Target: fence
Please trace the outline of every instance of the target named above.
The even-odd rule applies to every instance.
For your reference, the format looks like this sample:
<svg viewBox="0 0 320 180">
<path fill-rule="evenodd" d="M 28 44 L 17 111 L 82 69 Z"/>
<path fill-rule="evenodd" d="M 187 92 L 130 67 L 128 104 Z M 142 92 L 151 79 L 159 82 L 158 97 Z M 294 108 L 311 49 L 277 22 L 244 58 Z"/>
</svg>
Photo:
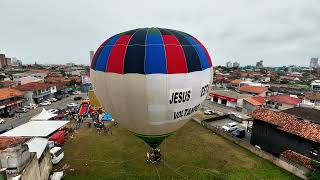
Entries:
<svg viewBox="0 0 320 180">
<path fill-rule="evenodd" d="M 281 159 L 276 157 L 271 154 L 257 148 L 252 145 L 246 141 L 243 140 L 238 138 L 235 138 L 231 136 L 222 130 L 221 128 L 212 126 L 207 122 L 211 122 L 218 119 L 210 119 L 202 121 L 196 120 L 198 119 L 192 119 L 195 121 L 217 134 L 242 147 L 248 150 L 258 156 L 264 159 L 271 161 L 271 162 L 279 167 L 284 169 L 290 172 L 298 177 L 303 179 L 307 179 L 305 175 L 308 171 L 307 170 L 298 168 L 291 164 Z"/>
</svg>

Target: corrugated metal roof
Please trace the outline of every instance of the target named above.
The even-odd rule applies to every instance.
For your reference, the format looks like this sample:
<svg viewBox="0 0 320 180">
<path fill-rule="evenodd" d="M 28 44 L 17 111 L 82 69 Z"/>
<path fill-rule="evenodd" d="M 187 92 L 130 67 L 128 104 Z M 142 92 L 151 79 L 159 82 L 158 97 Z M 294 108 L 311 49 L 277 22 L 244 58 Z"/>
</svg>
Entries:
<svg viewBox="0 0 320 180">
<path fill-rule="evenodd" d="M 0 136 L 5 137 L 3 136 L 12 137 L 16 136 L 35 137 L 46 137 L 58 129 L 62 127 L 70 121 L 55 121 L 49 120 L 51 121 L 31 121 L 24 124 L 6 132 L 0 135 Z"/>
</svg>

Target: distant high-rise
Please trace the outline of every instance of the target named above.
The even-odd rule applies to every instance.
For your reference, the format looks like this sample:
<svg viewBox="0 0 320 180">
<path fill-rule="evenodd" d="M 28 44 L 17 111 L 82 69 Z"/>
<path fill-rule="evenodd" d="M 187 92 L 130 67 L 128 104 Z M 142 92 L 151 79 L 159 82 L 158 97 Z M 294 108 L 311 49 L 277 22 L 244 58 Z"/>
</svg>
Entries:
<svg viewBox="0 0 320 180">
<path fill-rule="evenodd" d="M 312 68 L 316 68 L 318 66 L 319 62 L 318 58 L 311 58 L 310 61 L 310 67 Z"/>
<path fill-rule="evenodd" d="M 263 64 L 263 60 L 259 60 L 261 61 L 256 62 L 256 68 L 263 68 L 264 67 Z"/>
<path fill-rule="evenodd" d="M 234 68 L 239 68 L 240 67 L 240 63 L 236 62 L 234 62 L 233 65 Z"/>
<path fill-rule="evenodd" d="M 94 55 L 94 51 L 92 49 L 90 52 L 89 50 L 90 58 L 90 63 L 92 60 Z"/>
<path fill-rule="evenodd" d="M 5 58 L 7 67 L 9 67 L 13 64 L 11 62 L 11 58 L 6 58 L 8 57 Z"/>
<path fill-rule="evenodd" d="M 5 66 L 5 54 L 0 54 L 0 68 L 6 67 Z"/>
<path fill-rule="evenodd" d="M 232 68 L 232 66 L 233 66 L 231 61 L 227 61 L 229 62 L 226 62 L 226 67 L 228 68 Z"/>
</svg>

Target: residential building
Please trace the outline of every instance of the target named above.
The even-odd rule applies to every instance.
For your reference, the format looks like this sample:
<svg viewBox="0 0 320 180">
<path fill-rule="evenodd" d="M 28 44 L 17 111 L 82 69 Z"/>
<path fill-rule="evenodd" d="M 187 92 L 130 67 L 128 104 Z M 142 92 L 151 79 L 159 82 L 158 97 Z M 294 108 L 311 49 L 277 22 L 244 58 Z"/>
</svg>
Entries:
<svg viewBox="0 0 320 180">
<path fill-rule="evenodd" d="M 317 68 L 317 67 L 319 63 L 319 62 L 318 58 L 311 58 L 310 61 L 310 68 Z"/>
<path fill-rule="evenodd" d="M 247 94 L 255 96 L 260 96 L 265 97 L 270 94 L 267 93 L 269 93 L 268 88 L 264 87 L 254 86 L 246 85 L 244 86 L 243 86 L 239 88 L 239 92 L 243 94 Z"/>
<path fill-rule="evenodd" d="M 92 90 L 92 86 L 90 78 L 88 75 L 83 75 L 81 76 L 82 78 L 82 85 L 81 89 L 82 87 L 82 92 L 86 92 L 86 93 L 90 90 Z"/>
<path fill-rule="evenodd" d="M 320 125 L 309 121 L 306 121 L 300 118 L 293 115 L 282 112 L 277 112 L 265 109 L 258 109 L 249 114 L 253 119 L 253 123 L 250 143 L 255 146 L 259 147 L 263 150 L 273 154 L 279 157 L 284 151 L 290 150 L 307 157 L 315 160 L 320 161 Z"/>
<path fill-rule="evenodd" d="M 235 89 L 239 89 L 240 87 L 240 83 L 243 81 L 239 79 L 234 79 L 236 80 L 232 80 L 230 83 L 231 87 Z"/>
<path fill-rule="evenodd" d="M 40 103 L 40 102 L 53 96 L 53 94 L 57 91 L 56 89 L 56 85 L 47 83 L 37 82 L 33 82 L 31 83 L 30 83 L 18 86 L 15 88 L 17 89 L 24 92 L 24 104 L 36 103 Z"/>
<path fill-rule="evenodd" d="M 311 121 L 309 122 L 320 124 L 320 110 L 312 108 L 299 107 L 296 107 L 288 109 L 282 111 L 282 112 L 293 115 L 301 119 L 304 119 L 306 121 Z"/>
<path fill-rule="evenodd" d="M 0 158 L 1 166 L 5 172 L 5 177 L 1 176 L 6 179 L 19 179 L 42 180 L 49 179 L 49 174 L 52 168 L 52 164 L 49 149 L 47 146 L 48 139 L 43 138 L 17 137 L 0 137 Z"/>
<path fill-rule="evenodd" d="M 243 101 L 243 105 L 242 112 L 245 113 L 249 113 L 257 109 L 265 106 L 265 98 L 260 96 L 255 96 L 253 97 L 249 97 L 244 99 Z"/>
<path fill-rule="evenodd" d="M 5 81 L 0 81 L 0 88 L 12 88 L 16 86 L 15 82 L 11 80 L 3 80 Z"/>
<path fill-rule="evenodd" d="M 310 93 L 306 93 L 304 97 L 304 100 L 307 102 L 314 103 L 315 106 L 320 105 L 320 92 L 308 92 Z"/>
<path fill-rule="evenodd" d="M 285 95 L 273 95 L 266 98 L 266 106 L 274 109 L 281 110 L 289 109 L 295 107 L 299 105 L 302 101 L 301 99 L 284 94 Z"/>
<path fill-rule="evenodd" d="M 9 112 L 13 111 L 22 106 L 23 94 L 24 93 L 20 91 L 12 88 L 1 88 L 0 91 L 0 116 L 4 116 Z"/>
<path fill-rule="evenodd" d="M 261 83 L 269 83 L 271 79 L 270 77 L 260 77 L 259 80 Z"/>
<path fill-rule="evenodd" d="M 315 80 L 311 82 L 310 87 L 311 85 L 311 90 L 313 91 L 320 92 L 320 80 Z"/>
<path fill-rule="evenodd" d="M 243 99 L 244 99 L 251 96 L 249 95 L 241 94 L 235 91 L 223 89 L 219 90 L 215 90 L 209 93 L 209 97 L 211 98 L 211 101 L 216 103 L 224 105 L 229 107 L 238 108 L 242 108 L 243 104 Z"/>
<path fill-rule="evenodd" d="M 17 78 L 15 79 L 15 83 L 17 86 L 26 84 L 34 82 L 44 82 L 43 79 L 38 78 L 30 76 L 26 76 L 26 77 Z"/>
</svg>

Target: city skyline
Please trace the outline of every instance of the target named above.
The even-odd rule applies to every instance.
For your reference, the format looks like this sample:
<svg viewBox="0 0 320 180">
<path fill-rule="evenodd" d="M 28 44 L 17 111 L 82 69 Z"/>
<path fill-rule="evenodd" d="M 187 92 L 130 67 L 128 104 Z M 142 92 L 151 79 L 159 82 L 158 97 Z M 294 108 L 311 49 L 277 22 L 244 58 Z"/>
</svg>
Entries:
<svg viewBox="0 0 320 180">
<path fill-rule="evenodd" d="M 191 4 L 184 4 L 169 1 L 171 6 L 167 6 L 165 2 L 152 8 L 147 1 L 127 2 L 115 2 L 109 7 L 107 2 L 99 1 L 92 2 L 76 1 L 60 2 L 24 1 L 1 2 L 3 9 L 0 13 L 0 19 L 7 27 L 0 30 L 0 52 L 9 57 L 16 57 L 26 63 L 57 63 L 61 64 L 72 61 L 81 64 L 89 64 L 89 51 L 94 50 L 107 38 L 119 32 L 140 27 L 164 27 L 181 30 L 193 34 L 201 40 L 207 48 L 213 60 L 214 65 L 223 65 L 228 61 L 236 61 L 242 65 L 254 65 L 260 59 L 264 60 L 265 66 L 299 65 L 308 66 L 311 58 L 320 56 L 318 51 L 320 37 L 316 32 L 320 25 L 318 21 L 319 1 L 298 1 L 292 2 L 286 1 L 278 2 L 276 7 L 271 3 L 257 3 L 249 1 L 232 2 L 233 6 L 229 6 L 231 2 L 221 2 L 201 1 Z M 123 14 L 118 12 L 119 7 L 127 13 Z M 76 3 L 77 7 L 69 8 Z M 184 8 L 175 9 L 180 6 Z"/>
</svg>

